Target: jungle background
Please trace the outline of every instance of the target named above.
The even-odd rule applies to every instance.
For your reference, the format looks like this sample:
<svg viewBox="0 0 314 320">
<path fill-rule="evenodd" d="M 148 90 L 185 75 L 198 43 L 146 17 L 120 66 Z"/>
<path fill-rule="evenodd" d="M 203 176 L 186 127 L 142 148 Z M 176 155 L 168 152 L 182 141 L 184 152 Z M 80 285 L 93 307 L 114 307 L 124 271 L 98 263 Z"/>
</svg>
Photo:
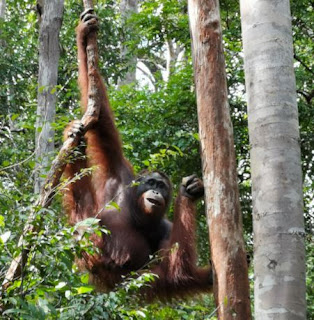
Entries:
<svg viewBox="0 0 314 320">
<path fill-rule="evenodd" d="M 145 0 L 139 1 L 139 11 L 123 22 L 118 2 L 109 0 L 98 0 L 95 10 L 100 19 L 100 28 L 98 36 L 101 71 L 108 85 L 111 103 L 121 135 L 126 156 L 138 171 L 144 168 L 159 168 L 170 176 L 176 191 L 182 177 L 194 173 L 201 175 L 196 105 L 192 66 L 190 37 L 186 1 Z M 211 296 L 193 297 L 188 301 L 177 301 L 146 305 L 132 294 L 148 280 L 143 276 L 136 280 L 127 279 L 116 291 L 107 294 L 95 292 L 88 282 L 88 274 L 78 272 L 74 257 L 83 250 L 91 250 L 88 239 L 78 242 L 73 240 L 74 228 L 68 225 L 61 207 L 61 197 L 59 193 L 49 209 L 38 209 L 37 214 L 44 217 L 34 221 L 42 226 L 35 235 L 29 237 L 32 247 L 22 278 L 16 281 L 2 296 L 0 304 L 7 305 L 3 317 L 18 319 L 214 319 L 215 309 L 213 300 Z M 0 277 L 1 283 L 11 261 L 20 252 L 17 243 L 31 209 L 38 197 L 34 193 L 35 163 L 35 129 L 38 87 L 38 20 L 35 1 L 7 0 L 5 16 L 0 22 L 0 213 Z M 304 215 L 306 228 L 308 320 L 313 318 L 314 247 L 312 237 L 314 219 L 313 200 L 313 180 L 314 176 L 313 159 L 314 133 L 313 84 L 313 2 L 304 0 L 291 3 L 302 156 L 304 187 Z M 252 233 L 249 146 L 242 51 L 239 6 L 237 2 L 229 0 L 220 1 L 230 106 L 233 124 L 238 167 L 238 176 L 247 250 L 252 256 Z M 79 1 L 66 0 L 60 39 L 61 54 L 59 64 L 58 86 L 54 89 L 57 95 L 55 130 L 55 153 L 50 155 L 51 161 L 62 144 L 62 133 L 68 122 L 80 116 L 75 35 L 75 29 L 83 6 Z M 202 203 L 198 215 L 198 245 L 200 265 L 206 265 L 210 261 L 206 220 Z M 138 60 L 137 82 L 124 85 L 120 81 L 133 67 L 134 56 Z M 167 60 L 167 49 L 170 43 L 178 54 Z M 122 44 L 127 48 L 126 54 L 121 55 Z M 253 284 L 253 270 L 250 270 L 250 280 Z"/>
</svg>

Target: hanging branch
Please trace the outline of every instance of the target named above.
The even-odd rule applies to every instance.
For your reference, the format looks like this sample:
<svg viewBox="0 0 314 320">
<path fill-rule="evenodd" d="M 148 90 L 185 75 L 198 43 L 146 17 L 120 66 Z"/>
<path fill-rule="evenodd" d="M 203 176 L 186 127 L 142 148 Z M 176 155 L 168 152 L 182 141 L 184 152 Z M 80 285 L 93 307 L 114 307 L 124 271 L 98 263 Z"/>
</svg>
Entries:
<svg viewBox="0 0 314 320">
<path fill-rule="evenodd" d="M 35 226 L 33 223 L 37 213 L 38 208 L 48 208 L 55 194 L 62 175 L 68 160 L 73 151 L 74 148 L 78 145 L 82 135 L 92 127 L 98 120 L 100 105 L 98 102 L 99 96 L 95 83 L 94 72 L 97 68 L 98 61 L 97 58 L 98 54 L 97 45 L 97 36 L 94 32 L 89 38 L 87 44 L 87 53 L 88 71 L 90 76 L 88 102 L 87 109 L 81 120 L 84 129 L 83 130 L 72 135 L 64 142 L 57 156 L 52 164 L 39 198 L 33 207 L 18 243 L 18 247 L 22 247 L 21 253 L 12 261 L 10 266 L 6 273 L 5 278 L 2 284 L 3 289 L 6 289 L 10 284 L 13 281 L 21 275 L 24 266 L 27 260 L 28 254 L 31 248 L 25 239 L 26 235 L 38 230 L 39 226 Z M 83 0 L 85 10 L 93 9 L 93 0 Z"/>
<path fill-rule="evenodd" d="M 91 9 L 95 8 L 94 7 L 93 2 L 93 0 L 83 0 L 84 9 L 86 10 Z"/>
</svg>

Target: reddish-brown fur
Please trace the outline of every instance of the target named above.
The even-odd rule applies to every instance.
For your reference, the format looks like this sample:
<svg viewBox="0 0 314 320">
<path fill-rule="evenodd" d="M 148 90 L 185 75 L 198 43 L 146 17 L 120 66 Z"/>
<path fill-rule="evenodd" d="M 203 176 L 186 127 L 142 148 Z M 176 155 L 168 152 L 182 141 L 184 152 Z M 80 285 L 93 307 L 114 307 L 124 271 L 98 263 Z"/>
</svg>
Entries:
<svg viewBox="0 0 314 320">
<path fill-rule="evenodd" d="M 101 224 L 111 231 L 111 235 L 103 235 L 102 239 L 95 238 L 95 244 L 99 247 L 101 254 L 93 256 L 86 254 L 80 263 L 85 268 L 90 270 L 92 281 L 99 289 L 112 289 L 121 279 L 121 275 L 127 274 L 133 270 L 138 270 L 148 262 L 149 256 L 157 251 L 161 252 L 161 260 L 150 268 L 158 277 L 151 287 L 144 292 L 149 298 L 156 296 L 163 298 L 169 298 L 175 296 L 181 296 L 189 293 L 210 291 L 212 284 L 211 268 L 201 269 L 196 266 L 195 235 L 195 218 L 196 208 L 195 201 L 180 192 L 176 200 L 173 224 L 163 218 L 140 227 L 133 224 L 131 217 L 134 212 L 137 200 L 130 185 L 135 178 L 132 167 L 123 155 L 121 143 L 118 132 L 115 126 L 107 95 L 105 86 L 98 71 L 96 75 L 101 99 L 101 109 L 98 123 L 85 134 L 86 148 L 83 152 L 87 155 L 85 159 L 75 160 L 67 165 L 65 176 L 71 179 L 83 168 L 95 166 L 93 173 L 85 176 L 70 185 L 64 197 L 64 204 L 70 220 L 72 224 L 88 217 L 97 217 L 101 219 Z M 94 22 L 90 19 L 89 23 L 81 22 L 77 29 L 77 37 L 79 68 L 79 82 L 82 98 L 83 112 L 86 108 L 88 91 L 88 80 L 86 49 L 86 37 L 92 32 L 96 32 L 89 26 Z M 103 209 L 113 199 L 121 208 L 120 213 L 115 209 Z M 162 178 L 169 184 L 167 178 L 161 174 Z M 158 239 L 156 243 L 152 239 Z"/>
</svg>

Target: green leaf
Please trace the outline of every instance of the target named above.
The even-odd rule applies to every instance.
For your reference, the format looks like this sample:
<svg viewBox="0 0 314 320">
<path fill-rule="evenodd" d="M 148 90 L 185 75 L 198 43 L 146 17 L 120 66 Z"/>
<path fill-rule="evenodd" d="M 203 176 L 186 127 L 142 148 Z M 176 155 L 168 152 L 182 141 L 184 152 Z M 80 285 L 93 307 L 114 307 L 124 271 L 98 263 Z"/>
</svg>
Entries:
<svg viewBox="0 0 314 320">
<path fill-rule="evenodd" d="M 38 92 L 41 93 L 45 90 L 45 86 L 42 86 L 38 88 Z"/>
<path fill-rule="evenodd" d="M 4 233 L 5 234 L 0 235 L 0 238 L 3 243 L 6 243 L 10 237 L 11 235 L 11 231 L 8 231 Z"/>
<path fill-rule="evenodd" d="M 150 166 L 150 162 L 147 160 L 145 160 L 141 162 L 143 163 L 143 164 L 148 167 Z"/>
<path fill-rule="evenodd" d="M 82 278 L 80 278 L 82 283 L 87 284 L 88 284 L 89 280 L 89 273 L 85 273 L 80 277 Z"/>
<path fill-rule="evenodd" d="M 72 295 L 70 290 L 66 290 L 65 293 L 66 300 L 67 298 L 69 300 L 71 298 L 71 294 Z"/>
<path fill-rule="evenodd" d="M 131 186 L 132 187 L 139 186 L 140 184 L 140 182 L 134 181 L 132 181 Z"/>
<path fill-rule="evenodd" d="M 81 286 L 83 287 L 76 288 L 78 294 L 82 294 L 90 292 L 94 290 L 94 287 L 90 286 Z"/>
<path fill-rule="evenodd" d="M 75 229 L 77 229 L 79 227 L 91 227 L 97 225 L 98 225 L 98 224 L 101 220 L 102 219 L 94 218 L 88 218 L 86 219 L 81 221 L 77 223 L 76 222 Z"/>
<path fill-rule="evenodd" d="M 138 315 L 143 318 L 146 318 L 146 316 L 144 312 L 139 310 L 136 311 L 137 315 Z"/>
<path fill-rule="evenodd" d="M 105 234 L 109 235 L 111 233 L 110 230 L 103 228 L 99 228 L 99 230 Z"/>
<path fill-rule="evenodd" d="M 50 92 L 50 94 L 52 94 L 56 93 L 57 89 L 55 86 Z"/>
<path fill-rule="evenodd" d="M 34 169 L 36 164 L 36 162 L 34 161 L 29 161 L 28 164 L 30 168 L 30 169 Z"/>
<path fill-rule="evenodd" d="M 4 220 L 5 222 L 5 220 L 4 216 L 0 215 L 0 227 L 4 227 L 5 225 Z"/>
<path fill-rule="evenodd" d="M 42 309 L 46 315 L 47 314 L 50 312 L 48 305 L 48 301 L 45 299 L 39 298 L 38 300 L 38 304 L 41 309 L 42 307 Z"/>
<path fill-rule="evenodd" d="M 200 141 L 199 134 L 197 133 L 193 133 L 193 137 L 198 141 Z"/>
<path fill-rule="evenodd" d="M 116 202 L 112 201 L 110 203 L 105 205 L 105 209 L 111 209 L 113 208 L 119 211 L 120 213 L 121 209 L 120 207 Z"/>
<path fill-rule="evenodd" d="M 3 167 L 6 167 L 10 165 L 10 162 L 7 160 L 6 160 L 2 162 Z"/>
<path fill-rule="evenodd" d="M 65 287 L 67 284 L 66 282 L 59 282 L 55 287 L 55 289 L 59 290 Z"/>
<path fill-rule="evenodd" d="M 17 114 L 13 114 L 11 117 L 12 122 L 13 121 L 19 117 L 21 115 Z"/>
</svg>

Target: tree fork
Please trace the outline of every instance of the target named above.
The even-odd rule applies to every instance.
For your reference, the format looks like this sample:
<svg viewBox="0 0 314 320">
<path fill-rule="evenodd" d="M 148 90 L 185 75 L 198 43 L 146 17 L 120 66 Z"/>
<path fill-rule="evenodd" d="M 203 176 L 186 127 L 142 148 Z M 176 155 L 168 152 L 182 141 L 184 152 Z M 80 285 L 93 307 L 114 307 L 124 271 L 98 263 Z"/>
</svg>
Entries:
<svg viewBox="0 0 314 320">
<path fill-rule="evenodd" d="M 248 271 L 242 229 L 242 221 L 237 180 L 233 132 L 227 97 L 227 87 L 220 21 L 219 0 L 188 0 L 190 26 L 192 38 L 192 46 L 200 135 L 207 218 L 209 229 L 211 248 L 211 255 L 214 274 L 214 294 L 219 319 L 251 319 L 249 292 Z"/>
<path fill-rule="evenodd" d="M 68 138 L 63 144 L 57 156 L 52 163 L 51 168 L 47 176 L 44 186 L 41 191 L 39 198 L 36 202 L 33 209 L 30 214 L 17 246 L 22 247 L 21 253 L 15 258 L 12 261 L 9 268 L 6 273 L 2 286 L 4 290 L 16 279 L 21 275 L 24 266 L 27 260 L 30 247 L 24 240 L 26 235 L 35 231 L 39 228 L 33 225 L 37 212 L 36 208 L 48 208 L 57 190 L 57 186 L 59 183 L 68 160 L 74 149 L 78 144 L 82 135 L 92 127 L 98 120 L 100 110 L 99 97 L 93 76 L 89 84 L 89 88 L 88 103 L 86 111 L 81 120 L 84 128 L 81 133 L 78 133 Z M 89 37 L 87 54 L 88 70 L 90 72 L 98 66 L 98 58 L 97 39 L 96 32 Z M 94 8 L 92 0 L 83 0 L 84 8 L 85 10 Z"/>
</svg>

